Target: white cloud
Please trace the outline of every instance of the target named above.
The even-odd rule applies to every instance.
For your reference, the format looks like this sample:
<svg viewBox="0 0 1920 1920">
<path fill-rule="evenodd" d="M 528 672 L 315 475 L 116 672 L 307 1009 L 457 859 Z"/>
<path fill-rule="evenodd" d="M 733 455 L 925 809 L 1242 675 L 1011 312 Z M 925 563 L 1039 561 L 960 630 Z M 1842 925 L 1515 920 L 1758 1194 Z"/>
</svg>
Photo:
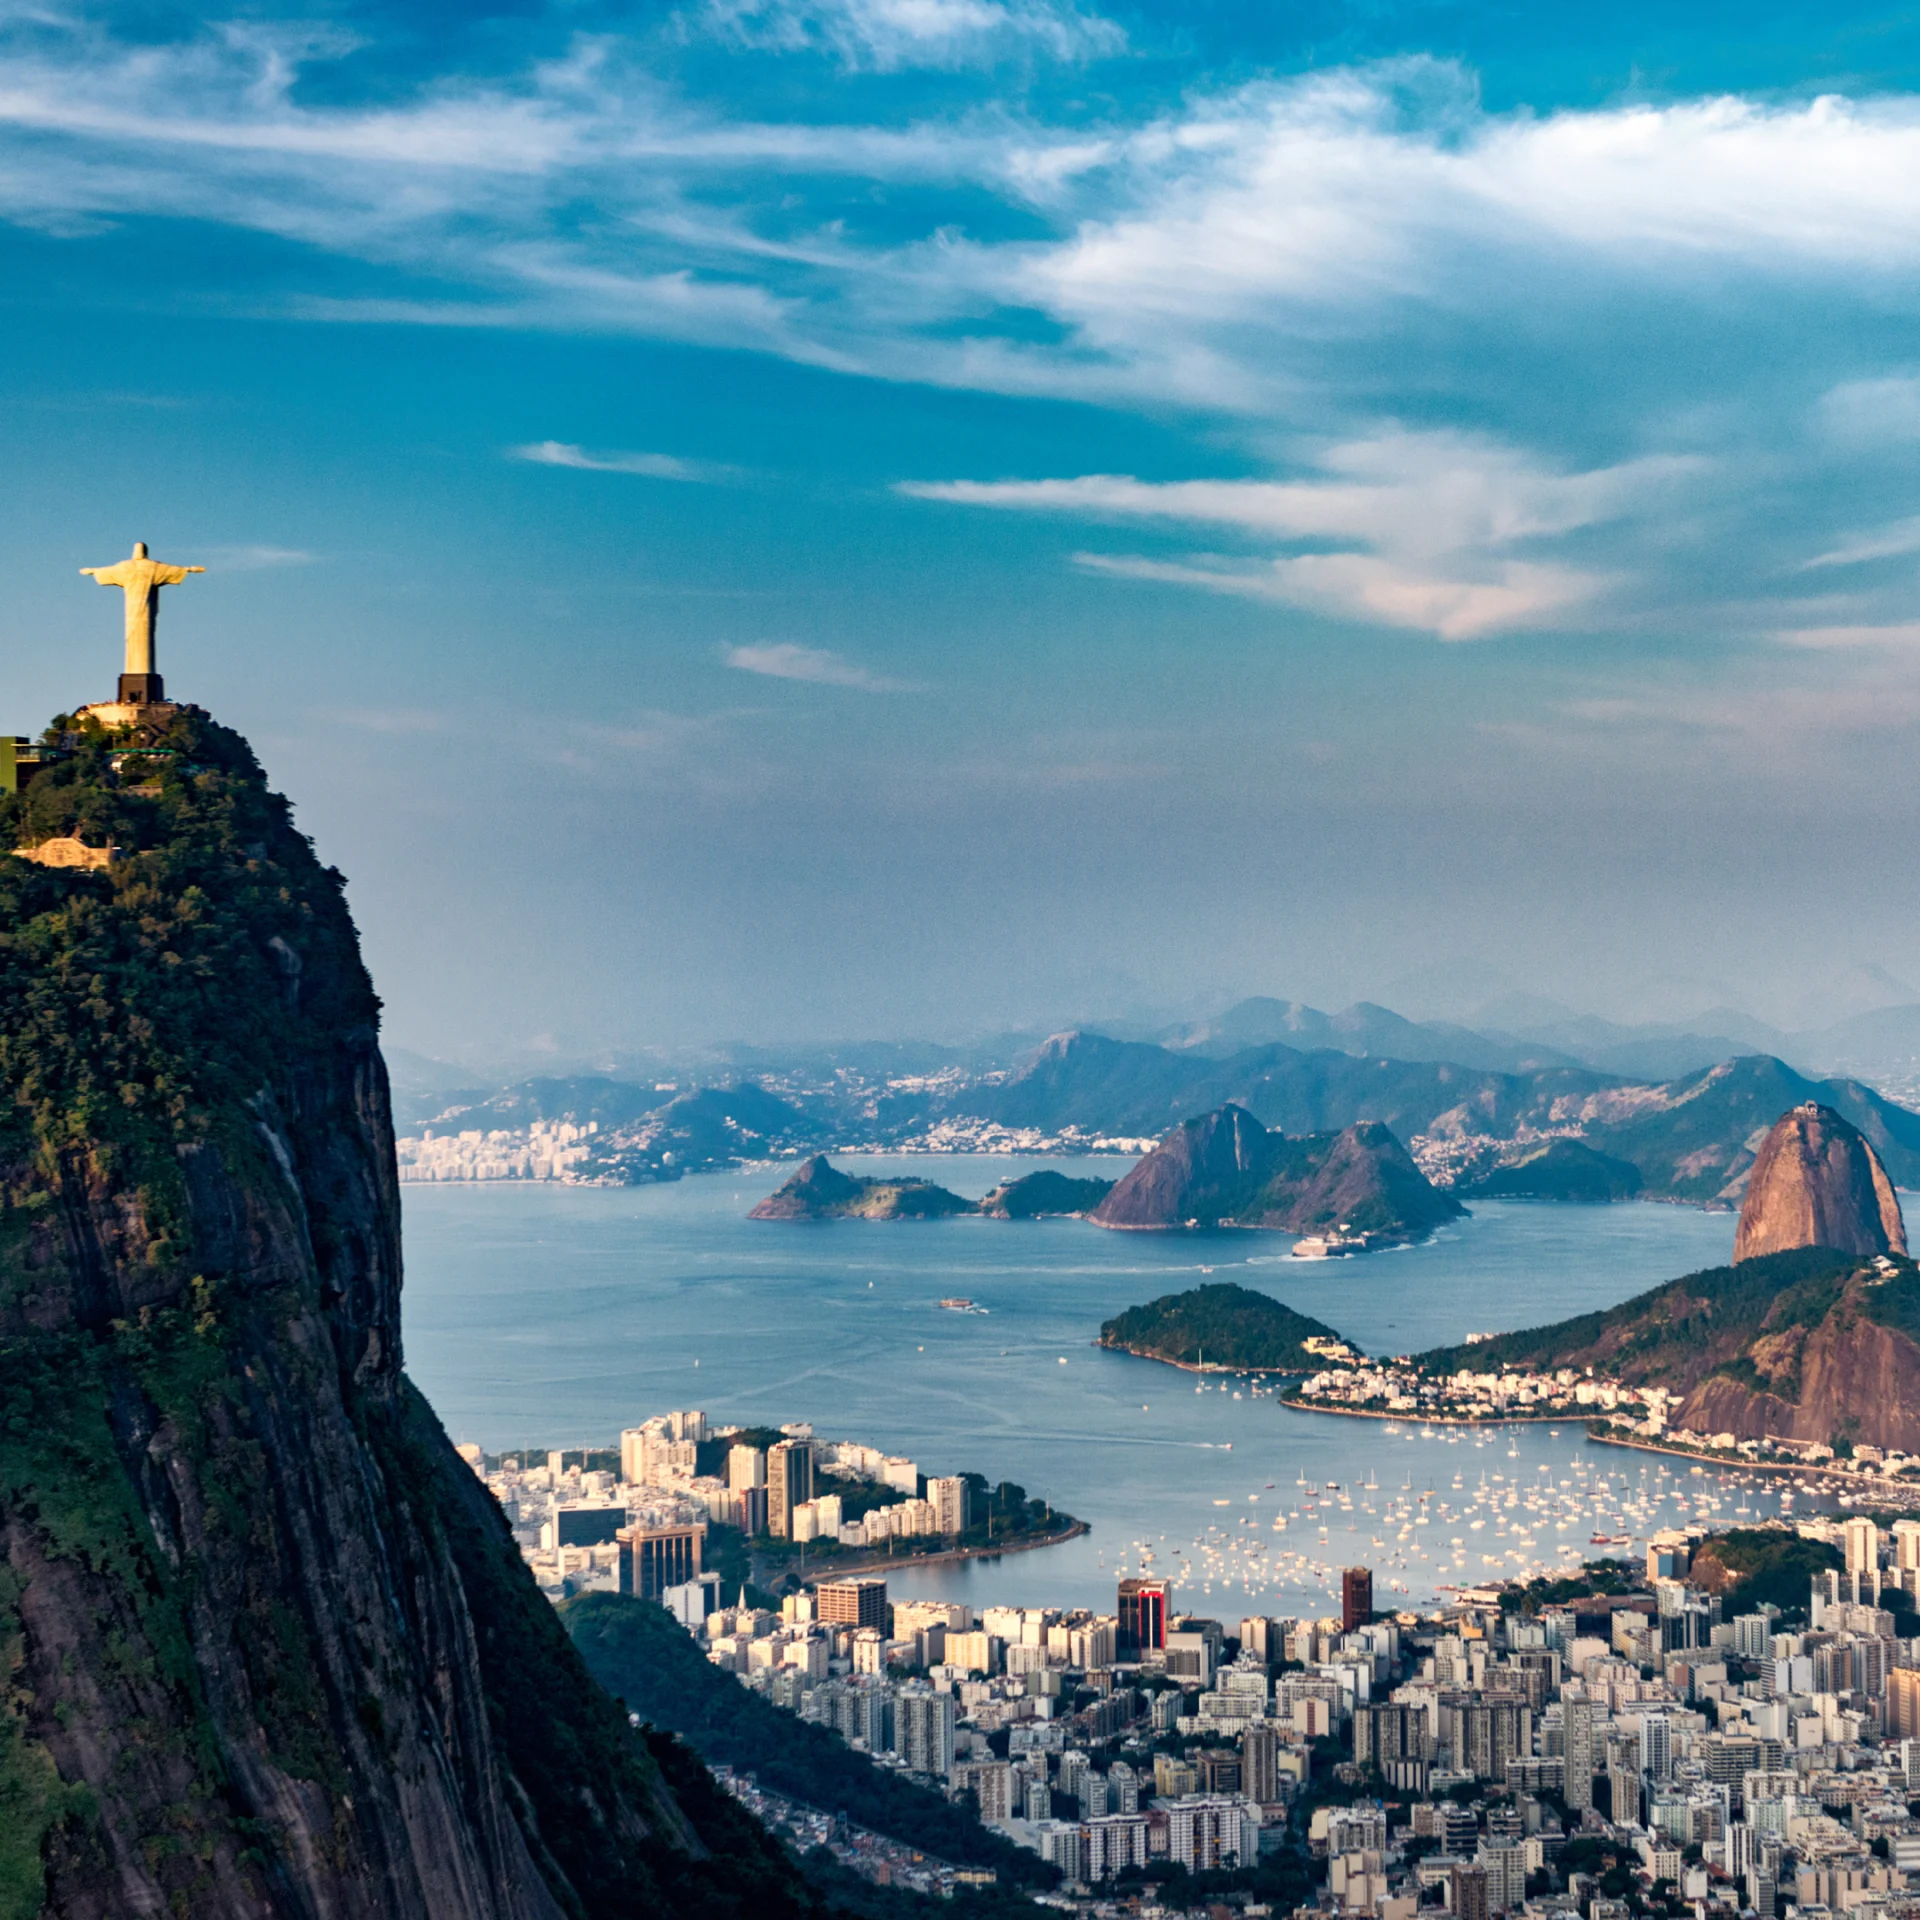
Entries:
<svg viewBox="0 0 1920 1920">
<path fill-rule="evenodd" d="M 1781 640 L 1796 647 L 1816 649 L 1890 648 L 1902 649 L 1920 646 L 1920 623 L 1836 625 L 1785 630 L 1778 636 Z"/>
<path fill-rule="evenodd" d="M 1834 547 L 1802 563 L 1802 570 L 1853 565 L 1883 558 L 1896 557 L 1920 551 L 1920 517 L 1912 517 L 1873 531 L 1847 535 Z"/>
<path fill-rule="evenodd" d="M 849 66 L 884 71 L 915 66 L 946 67 L 987 66 L 1023 51 L 1074 62 L 1120 53 L 1127 43 L 1123 28 L 1100 15 L 1044 0 L 707 0 L 697 13 L 683 17 L 692 28 L 739 46 L 784 52 L 825 51 Z"/>
<path fill-rule="evenodd" d="M 1791 514 L 1804 546 L 1778 554 L 1750 503 L 1827 484 L 1814 457 L 1920 439 L 1920 378 L 1872 360 L 1881 327 L 1833 324 L 1830 313 L 1904 311 L 1920 293 L 1920 99 L 1713 99 L 1547 113 L 1488 113 L 1463 69 L 1430 59 L 1256 81 L 1131 114 L 1109 94 L 1044 117 L 1013 88 L 960 71 L 1017 51 L 1078 59 L 1118 47 L 1112 23 L 1065 0 L 713 0 L 675 30 L 821 50 L 852 67 L 946 66 L 962 77 L 895 90 L 841 89 L 873 116 L 837 125 L 809 92 L 789 117 L 740 118 L 727 99 L 678 91 L 645 36 L 583 35 L 559 57 L 435 74 L 411 89 L 356 100 L 352 72 L 319 89 L 302 81 L 350 46 L 333 31 L 233 24 L 135 43 L 55 4 L 0 15 L 0 216 L 83 237 L 141 217 L 264 233 L 356 266 L 350 297 L 323 277 L 276 299 L 303 318 L 613 332 L 731 347 L 849 373 L 1202 415 L 1244 449 L 1322 437 L 1305 479 L 1164 486 L 1093 474 L 976 501 L 1146 524 L 1226 527 L 1265 550 L 1246 565 L 1145 553 L 1141 567 L 1186 567 L 1206 584 L 1458 634 L 1555 621 L 1663 568 L 1672 593 L 1707 592 L 1674 556 L 1699 528 L 1641 514 L 1642 495 L 1677 496 L 1692 469 L 1651 449 L 1719 450 L 1717 491 L 1689 494 L 1719 553 L 1753 539 L 1752 578 L 1876 557 L 1826 510 Z M 520 457 L 679 480 L 718 477 L 697 462 L 549 442 Z M 1713 433 L 1680 422 L 1663 347 L 1689 328 L 1702 390 L 1686 402 Z M 1803 294 L 1821 303 L 1815 366 L 1766 331 Z M 1786 367 L 1809 389 L 1760 421 L 1750 375 Z M 1479 435 L 1383 428 L 1393 417 L 1474 422 Z M 1911 500 L 1849 506 L 1852 523 L 1898 522 Z M 1824 620 L 1771 607 L 1759 631 Z"/>
<path fill-rule="evenodd" d="M 509 457 L 526 462 L 588 472 L 638 476 L 682 482 L 720 484 L 739 478 L 740 469 L 718 463 L 684 459 L 656 452 L 628 451 L 589 452 L 581 446 L 549 440 L 508 449 Z"/>
<path fill-rule="evenodd" d="M 910 690 L 908 684 L 874 674 L 831 651 L 792 643 L 765 643 L 727 646 L 722 653 L 726 664 L 733 669 L 774 678 L 836 686 L 876 693 Z"/>
<path fill-rule="evenodd" d="M 1583 568 L 1513 555 L 1511 550 L 1657 509 L 1703 469 L 1697 458 L 1655 457 L 1584 472 L 1557 472 L 1517 450 L 1471 435 L 1400 431 L 1318 450 L 1318 473 L 1300 480 L 1147 482 L 1113 474 L 1041 481 L 905 483 L 900 490 L 914 497 L 1005 510 L 1065 512 L 1088 518 L 1184 522 L 1231 529 L 1262 539 L 1341 542 L 1352 550 L 1282 556 L 1261 562 L 1077 554 L 1081 566 L 1114 576 L 1191 585 L 1464 640 L 1518 627 L 1556 625 L 1606 589 L 1606 578 Z"/>
<path fill-rule="evenodd" d="M 312 564 L 318 556 L 309 551 L 268 545 L 243 544 L 239 545 L 218 545 L 204 549 L 208 569 L 223 573 L 242 572 Z"/>
<path fill-rule="evenodd" d="M 1481 579 L 1448 578 L 1376 556 L 1352 554 L 1309 556 L 1245 567 L 1155 561 L 1135 556 L 1110 556 L 1081 553 L 1073 557 L 1084 569 L 1117 577 L 1192 586 L 1223 593 L 1268 600 L 1349 619 L 1428 632 L 1448 641 L 1477 639 L 1505 630 L 1562 624 L 1561 615 L 1594 597 L 1603 582 L 1569 569 L 1508 562 L 1491 569 L 1493 577 Z"/>
</svg>

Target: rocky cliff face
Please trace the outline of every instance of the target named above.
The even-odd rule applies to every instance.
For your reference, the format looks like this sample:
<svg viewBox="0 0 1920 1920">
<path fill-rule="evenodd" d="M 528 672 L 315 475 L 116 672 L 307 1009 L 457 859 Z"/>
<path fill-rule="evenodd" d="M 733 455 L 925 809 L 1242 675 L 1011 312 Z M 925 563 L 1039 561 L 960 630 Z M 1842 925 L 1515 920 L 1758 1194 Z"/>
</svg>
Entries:
<svg viewBox="0 0 1920 1920">
<path fill-rule="evenodd" d="M 1749 1177 L 1736 1236 L 1735 1261 L 1810 1245 L 1865 1255 L 1908 1251 L 1899 1204 L 1889 1177 L 1872 1145 L 1836 1111 L 1809 1101 L 1792 1109 L 1775 1123 L 1758 1152 Z"/>
<path fill-rule="evenodd" d="M 1089 1216 L 1100 1225 L 1125 1228 L 1238 1225 L 1311 1233 L 1345 1225 L 1358 1233 L 1401 1236 L 1423 1233 L 1465 1209 L 1429 1183 L 1388 1128 L 1368 1122 L 1337 1132 L 1297 1138 L 1266 1129 L 1244 1109 L 1231 1105 L 1171 1130 Z"/>
<path fill-rule="evenodd" d="M 399 1202 L 377 1010 L 336 874 L 321 869 L 240 739 L 187 711 L 150 755 L 119 762 L 100 737 L 0 807 L 0 845 L 82 828 L 131 850 L 111 869 L 63 872 L 0 857 L 0 1259 L 0 1915 L 131 1916 L 540 1920 L 660 1911 L 790 1912 L 804 1905 L 760 1830 L 722 1811 L 699 1832 L 672 1785 L 685 1756 L 642 1739 L 591 1681 L 521 1566 L 503 1518 L 401 1373 Z"/>
<path fill-rule="evenodd" d="M 1699 1381 L 1671 1423 L 1707 1435 L 1730 1432 L 1739 1438 L 1779 1437 L 1830 1444 L 1842 1439 L 1889 1449 L 1920 1452 L 1920 1352 L 1906 1295 L 1920 1292 L 1910 1269 L 1891 1280 L 1870 1268 L 1848 1279 L 1835 1303 L 1811 1326 L 1789 1322 L 1761 1334 L 1735 1364 Z"/>
</svg>

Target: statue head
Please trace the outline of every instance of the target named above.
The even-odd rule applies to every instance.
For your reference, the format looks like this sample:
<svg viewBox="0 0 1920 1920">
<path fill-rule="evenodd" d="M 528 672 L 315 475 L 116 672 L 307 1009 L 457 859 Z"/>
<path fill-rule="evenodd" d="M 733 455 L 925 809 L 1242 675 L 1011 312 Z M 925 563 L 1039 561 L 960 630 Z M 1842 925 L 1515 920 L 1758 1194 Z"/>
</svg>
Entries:
<svg viewBox="0 0 1920 1920">
<path fill-rule="evenodd" d="M 144 559 L 148 557 L 147 543 L 143 541 L 135 541 L 133 549 L 132 557 L 138 559 Z"/>
</svg>

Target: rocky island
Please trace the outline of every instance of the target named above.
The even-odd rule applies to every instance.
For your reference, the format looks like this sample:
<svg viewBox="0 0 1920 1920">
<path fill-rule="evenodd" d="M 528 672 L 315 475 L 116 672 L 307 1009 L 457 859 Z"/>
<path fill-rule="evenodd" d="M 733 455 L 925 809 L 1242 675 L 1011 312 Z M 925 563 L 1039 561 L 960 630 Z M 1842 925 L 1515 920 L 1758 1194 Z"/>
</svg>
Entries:
<svg viewBox="0 0 1920 1920">
<path fill-rule="evenodd" d="M 1015 1219 L 1085 1215 L 1099 1206 L 1113 1189 L 1114 1181 L 1095 1178 L 1074 1178 L 1052 1170 L 1040 1170 L 992 1190 L 979 1202 L 979 1212 L 992 1218 Z"/>
<path fill-rule="evenodd" d="M 1126 1229 L 1233 1226 L 1275 1229 L 1305 1235 L 1332 1232 L 1369 1243 L 1417 1239 L 1467 1210 L 1428 1181 L 1393 1134 L 1379 1122 L 1362 1123 L 1337 1132 L 1295 1137 L 1267 1129 L 1243 1108 L 1231 1104 L 1171 1130 L 1088 1217 L 1101 1226 Z"/>
<path fill-rule="evenodd" d="M 941 1218 L 976 1211 L 973 1203 L 931 1182 L 916 1180 L 884 1180 L 851 1176 L 832 1166 L 826 1155 L 814 1155 L 773 1194 L 756 1205 L 747 1216 L 751 1219 L 789 1221 L 846 1218 L 885 1220 Z"/>
<path fill-rule="evenodd" d="M 976 1203 L 926 1180 L 858 1177 L 834 1167 L 823 1153 L 810 1157 L 783 1185 L 751 1210 L 750 1219 L 787 1221 L 856 1218 L 877 1220 L 936 1219 L 971 1213 L 1004 1220 L 1083 1214 L 1098 1205 L 1114 1185 L 1109 1181 L 1073 1178 L 1051 1170 L 1037 1171 L 994 1189 Z"/>
<path fill-rule="evenodd" d="M 1220 1368 L 1247 1372 L 1302 1373 L 1327 1365 L 1330 1360 L 1360 1357 L 1331 1327 L 1295 1312 L 1271 1296 L 1231 1283 L 1215 1283 L 1161 1298 L 1129 1310 L 1102 1325 L 1098 1345 L 1189 1368 Z"/>
</svg>

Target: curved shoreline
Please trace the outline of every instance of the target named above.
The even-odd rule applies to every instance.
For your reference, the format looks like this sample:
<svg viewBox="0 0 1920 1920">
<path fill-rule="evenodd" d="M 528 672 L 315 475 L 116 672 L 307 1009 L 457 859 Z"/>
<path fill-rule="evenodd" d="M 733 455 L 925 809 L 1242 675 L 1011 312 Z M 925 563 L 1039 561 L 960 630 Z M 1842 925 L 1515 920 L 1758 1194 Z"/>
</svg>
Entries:
<svg viewBox="0 0 1920 1920">
<path fill-rule="evenodd" d="M 1196 1373 L 1285 1378 L 1305 1377 L 1305 1370 L 1295 1367 L 1267 1367 L 1236 1363 L 1214 1363 L 1192 1362 L 1097 1338 L 1092 1344 L 1099 1350 L 1137 1357 L 1185 1371 Z"/>
<path fill-rule="evenodd" d="M 1280 1397 L 1279 1404 L 1287 1409 L 1304 1413 L 1397 1422 L 1412 1428 L 1445 1426 L 1466 1429 L 1485 1429 L 1511 1424 L 1556 1424 L 1567 1426 L 1587 1424 L 1581 1417 L 1557 1414 L 1503 1414 L 1485 1419 L 1467 1419 L 1438 1415 L 1423 1415 L 1331 1405 L 1320 1406 Z"/>
<path fill-rule="evenodd" d="M 1859 1473 L 1821 1463 L 1792 1464 L 1660 1445 L 1593 1430 L 1590 1426 L 1587 1437 L 1599 1444 L 1665 1455 L 1702 1465 L 1788 1475 L 1805 1479 L 1827 1479 L 1842 1482 L 1845 1488 L 1878 1492 L 1906 1505 L 1920 1504 L 1920 1485 L 1887 1480 L 1883 1476 Z"/>
<path fill-rule="evenodd" d="M 1089 1522 L 1076 1519 L 1068 1527 L 1055 1533 L 1003 1543 L 948 1549 L 937 1553 L 906 1556 L 880 1556 L 861 1561 L 824 1563 L 814 1578 L 834 1579 L 887 1571 L 953 1563 L 1039 1549 L 1064 1543 L 1091 1531 Z M 800 1572 L 798 1564 L 781 1569 L 788 1572 Z"/>
</svg>

